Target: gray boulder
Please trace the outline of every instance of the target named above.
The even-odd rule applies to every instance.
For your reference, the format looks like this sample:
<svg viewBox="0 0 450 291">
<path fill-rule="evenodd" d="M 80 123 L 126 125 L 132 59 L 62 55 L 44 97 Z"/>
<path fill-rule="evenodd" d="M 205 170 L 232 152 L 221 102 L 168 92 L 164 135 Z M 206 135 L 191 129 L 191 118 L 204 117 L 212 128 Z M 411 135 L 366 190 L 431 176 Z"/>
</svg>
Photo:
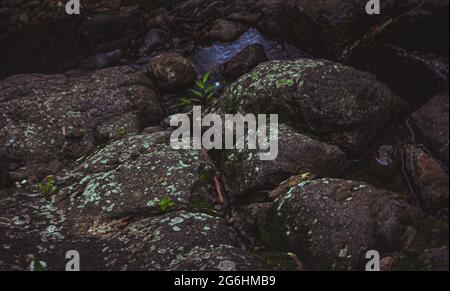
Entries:
<svg viewBox="0 0 450 291">
<path fill-rule="evenodd" d="M 53 165 L 79 158 L 93 150 L 97 145 L 112 137 L 116 137 L 119 132 L 138 132 L 143 124 L 159 124 L 164 115 L 159 95 L 152 82 L 142 73 L 125 66 L 105 69 L 82 75 L 17 75 L 0 82 L 0 100 L 2 111 L 0 118 L 0 156 L 4 156 L 11 161 L 9 170 L 18 182 L 33 176 L 41 178 L 59 171 L 62 167 Z"/>
<path fill-rule="evenodd" d="M 392 93 L 386 85 L 379 83 L 374 76 L 343 65 L 324 60 L 299 59 L 294 61 L 275 61 L 262 64 L 233 83 L 224 95 L 222 100 L 224 110 L 230 112 L 242 111 L 253 113 L 264 113 L 279 114 L 281 121 L 286 123 L 298 130 L 304 130 L 341 147 L 346 152 L 353 155 L 358 155 L 365 151 L 380 131 L 392 121 L 402 108 L 402 101 Z"/>
</svg>

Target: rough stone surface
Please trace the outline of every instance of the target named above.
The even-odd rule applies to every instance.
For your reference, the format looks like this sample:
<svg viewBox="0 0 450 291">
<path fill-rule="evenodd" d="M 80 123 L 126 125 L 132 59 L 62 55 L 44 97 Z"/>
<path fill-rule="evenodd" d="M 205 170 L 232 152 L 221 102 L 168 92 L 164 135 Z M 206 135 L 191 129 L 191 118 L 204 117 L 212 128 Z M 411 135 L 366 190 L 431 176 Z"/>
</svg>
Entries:
<svg viewBox="0 0 450 291">
<path fill-rule="evenodd" d="M 186 89 L 193 85 L 197 77 L 192 65 L 189 60 L 178 54 L 174 53 L 165 53 L 158 56 L 151 60 L 148 69 L 149 73 L 154 76 L 161 90 L 165 92 L 174 92 Z"/>
<path fill-rule="evenodd" d="M 111 269 L 142 270 L 169 270 L 178 271 L 197 270 L 218 271 L 257 270 L 262 268 L 262 264 L 257 259 L 239 249 L 237 241 L 233 236 L 233 230 L 228 227 L 223 219 L 200 213 L 176 212 L 161 217 L 146 219 L 132 224 L 110 239 L 111 247 L 104 251 L 107 267 Z M 124 250 L 129 256 L 123 256 L 122 252 L 116 250 Z M 143 254 L 140 256 L 132 256 L 132 254 Z"/>
<path fill-rule="evenodd" d="M 157 214 L 172 209 L 186 209 L 195 208 L 197 204 L 209 205 L 209 210 L 214 210 L 215 197 L 213 188 L 209 184 L 212 175 L 209 161 L 201 155 L 199 151 L 173 150 L 169 143 L 171 132 L 159 132 L 149 135 L 131 136 L 110 144 L 84 160 L 80 166 L 62 176 L 61 180 L 67 180 L 66 185 L 61 185 L 61 190 L 54 196 L 54 200 L 60 209 L 65 209 L 73 220 L 79 222 L 78 226 L 83 232 L 87 229 L 93 233 L 101 233 L 106 221 L 115 218 L 123 218 L 129 216 L 144 217 Z M 161 208 L 159 203 L 164 200 L 172 201 L 173 205 L 167 209 Z"/>
<path fill-rule="evenodd" d="M 226 20 L 221 19 L 217 19 L 214 23 L 212 28 L 207 35 L 212 39 L 224 42 L 229 42 L 237 39 L 247 29 L 244 25 Z"/>
<path fill-rule="evenodd" d="M 439 248 L 429 249 L 425 250 L 420 258 L 423 263 L 425 266 L 425 270 L 432 271 L 448 271 L 449 269 L 449 250 L 448 246 L 443 246 L 445 247 Z"/>
<path fill-rule="evenodd" d="M 448 55 L 448 36 L 449 2 L 445 0 L 416 0 L 398 1 L 384 1 L 381 14 L 365 33 L 363 37 L 356 38 L 353 44 L 344 49 L 341 57 L 342 61 L 359 69 L 370 72 L 378 76 L 380 80 L 388 84 L 392 90 L 406 100 L 414 107 L 420 106 L 437 93 L 448 87 L 449 74 Z"/>
<path fill-rule="evenodd" d="M 408 145 L 405 150 L 406 162 L 406 170 L 412 181 L 414 187 L 425 209 L 433 213 L 446 208 L 448 209 L 449 197 L 449 179 L 448 175 L 436 161 L 422 150 L 412 145 Z"/>
<path fill-rule="evenodd" d="M 449 101 L 448 90 L 437 95 L 421 108 L 412 115 L 412 121 L 414 126 L 418 132 L 420 137 L 424 140 L 426 145 L 435 153 L 436 157 L 443 161 L 448 167 L 449 161 Z"/>
<path fill-rule="evenodd" d="M 155 90 L 152 82 L 145 75 L 125 66 L 105 69 L 83 75 L 17 75 L 0 82 L 0 104 L 2 111 L 0 118 L 0 154 L 17 165 L 12 170 L 19 181 L 34 176 L 42 177 L 57 172 L 51 167 L 52 163 L 79 158 L 88 153 L 107 138 L 114 137 L 119 133 L 136 132 L 144 125 L 159 124 L 164 115 L 159 95 Z"/>
<path fill-rule="evenodd" d="M 236 55 L 226 63 L 224 65 L 224 75 L 226 78 L 234 80 L 247 73 L 261 63 L 268 61 L 268 59 L 265 53 L 263 46 L 259 44 L 254 44 L 244 49 Z"/>
<path fill-rule="evenodd" d="M 382 190 L 361 182 L 324 178 L 315 180 L 307 180 L 284 188 L 283 194 L 277 199 L 274 206 L 268 212 L 266 223 L 261 228 L 262 239 L 271 243 L 276 242 L 279 247 L 295 252 L 308 270 L 364 270 L 366 250 L 377 249 L 383 254 L 405 246 L 415 233 L 409 222 L 410 206 L 403 200 L 397 197 L 395 193 Z"/>
<path fill-rule="evenodd" d="M 401 165 L 400 152 L 397 146 L 393 145 L 381 145 L 376 151 L 374 155 L 370 158 L 369 165 L 372 172 L 378 177 L 382 179 L 388 179 L 394 176 L 401 170 L 400 167 Z"/>
<path fill-rule="evenodd" d="M 298 59 L 294 61 L 275 61 L 262 64 L 233 83 L 223 97 L 223 108 L 227 111 L 236 111 L 241 110 L 245 112 L 279 114 L 280 122 L 285 122 L 297 129 L 307 131 L 316 135 L 341 147 L 345 152 L 356 155 L 367 149 L 374 138 L 395 116 L 401 110 L 402 102 L 383 84 L 379 83 L 374 76 L 342 65 L 325 60 Z"/>
<path fill-rule="evenodd" d="M 227 191 L 236 198 L 253 194 L 259 191 L 269 191 L 274 188 L 280 183 L 289 177 L 303 173 L 313 173 L 322 176 L 337 176 L 341 175 L 350 163 L 343 152 L 336 146 L 330 145 L 313 139 L 297 132 L 290 127 L 280 123 L 278 133 L 279 142 L 278 155 L 276 160 L 262 161 L 259 154 L 266 151 L 251 150 L 247 149 L 233 151 L 226 154 L 223 163 L 223 171 L 226 179 Z"/>
</svg>

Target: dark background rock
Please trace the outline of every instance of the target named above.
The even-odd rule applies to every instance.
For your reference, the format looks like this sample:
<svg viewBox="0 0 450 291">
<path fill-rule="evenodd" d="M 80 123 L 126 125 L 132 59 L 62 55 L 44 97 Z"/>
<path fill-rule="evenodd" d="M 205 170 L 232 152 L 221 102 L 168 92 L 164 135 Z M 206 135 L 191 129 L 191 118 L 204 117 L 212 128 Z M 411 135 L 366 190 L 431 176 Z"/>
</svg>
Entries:
<svg viewBox="0 0 450 291">
<path fill-rule="evenodd" d="M 268 61 L 268 59 L 265 53 L 263 46 L 259 44 L 254 44 L 242 50 L 226 63 L 224 65 L 224 77 L 230 80 L 234 80 L 247 73 L 261 63 Z"/>
<path fill-rule="evenodd" d="M 194 70 L 190 61 L 179 54 L 173 53 L 164 53 L 152 59 L 149 64 L 148 69 L 149 74 L 155 78 L 160 89 L 164 92 L 178 92 L 189 88 L 193 85 L 197 78 L 196 73 Z"/>
<path fill-rule="evenodd" d="M 436 161 L 422 150 L 412 145 L 406 147 L 405 151 L 406 159 L 406 170 L 412 181 L 413 185 L 420 200 L 423 204 L 426 210 L 435 213 L 448 207 L 449 199 L 449 179 L 448 175 Z"/>
<path fill-rule="evenodd" d="M 434 97 L 425 105 L 412 115 L 412 122 L 420 138 L 422 138 L 427 146 L 431 149 L 437 158 L 438 158 L 448 166 L 449 162 L 449 100 L 448 91 L 439 94 Z"/>
</svg>

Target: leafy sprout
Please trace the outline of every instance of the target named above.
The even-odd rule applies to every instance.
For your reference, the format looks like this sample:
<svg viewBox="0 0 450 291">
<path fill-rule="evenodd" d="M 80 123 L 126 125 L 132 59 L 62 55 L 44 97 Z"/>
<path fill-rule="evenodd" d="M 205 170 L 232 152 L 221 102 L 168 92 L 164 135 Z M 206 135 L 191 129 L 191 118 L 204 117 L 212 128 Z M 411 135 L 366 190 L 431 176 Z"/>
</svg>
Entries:
<svg viewBox="0 0 450 291">
<path fill-rule="evenodd" d="M 39 259 L 35 258 L 34 257 L 32 264 L 32 270 L 35 271 L 39 272 L 41 271 L 45 271 L 46 269 L 45 263 L 44 265 Z"/>
<path fill-rule="evenodd" d="M 118 132 L 119 137 L 122 138 L 126 136 L 127 134 L 126 130 L 123 128 L 121 128 Z"/>
<path fill-rule="evenodd" d="M 53 177 L 48 177 L 46 180 L 46 182 L 38 183 L 37 186 L 38 191 L 46 197 L 48 198 L 55 192 L 57 188 L 55 185 L 55 181 Z"/>
<path fill-rule="evenodd" d="M 217 85 L 210 81 L 210 74 L 208 71 L 203 77 L 195 82 L 196 88 L 189 91 L 192 93 L 192 97 L 190 98 L 186 96 L 179 98 L 180 105 L 186 108 L 189 108 L 195 106 L 213 107 L 217 98 L 216 94 L 217 92 Z"/>
<path fill-rule="evenodd" d="M 176 204 L 169 198 L 167 197 L 162 198 L 164 199 L 159 200 L 157 204 L 158 204 L 159 208 L 164 212 L 166 212 Z"/>
</svg>

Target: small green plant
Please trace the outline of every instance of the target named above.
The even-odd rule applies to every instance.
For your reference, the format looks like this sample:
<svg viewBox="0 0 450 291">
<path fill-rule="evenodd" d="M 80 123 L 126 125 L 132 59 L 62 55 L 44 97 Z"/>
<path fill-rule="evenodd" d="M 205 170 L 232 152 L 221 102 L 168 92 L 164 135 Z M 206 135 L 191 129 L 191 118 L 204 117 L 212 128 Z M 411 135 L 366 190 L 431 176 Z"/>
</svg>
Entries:
<svg viewBox="0 0 450 291">
<path fill-rule="evenodd" d="M 118 132 L 118 136 L 121 138 L 125 137 L 127 135 L 127 131 L 123 128 L 121 128 Z"/>
<path fill-rule="evenodd" d="M 55 181 L 53 177 L 48 177 L 45 182 L 39 183 L 38 182 L 37 187 L 38 191 L 46 197 L 48 198 L 56 191 L 57 187 L 54 185 Z"/>
<path fill-rule="evenodd" d="M 46 270 L 46 266 L 39 260 L 40 259 L 34 258 L 32 264 L 33 264 L 32 269 L 34 271 L 39 272 L 44 271 Z"/>
<path fill-rule="evenodd" d="M 158 205 L 163 212 L 166 212 L 176 204 L 168 197 L 165 197 L 157 202 Z"/>
<path fill-rule="evenodd" d="M 210 75 L 209 71 L 200 79 L 196 81 L 196 88 L 190 91 L 193 95 L 191 98 L 184 96 L 179 99 L 180 105 L 186 108 L 190 108 L 194 106 L 200 106 L 210 108 L 214 106 L 217 100 L 217 95 L 216 97 L 217 89 L 217 85 L 209 81 Z"/>
</svg>

